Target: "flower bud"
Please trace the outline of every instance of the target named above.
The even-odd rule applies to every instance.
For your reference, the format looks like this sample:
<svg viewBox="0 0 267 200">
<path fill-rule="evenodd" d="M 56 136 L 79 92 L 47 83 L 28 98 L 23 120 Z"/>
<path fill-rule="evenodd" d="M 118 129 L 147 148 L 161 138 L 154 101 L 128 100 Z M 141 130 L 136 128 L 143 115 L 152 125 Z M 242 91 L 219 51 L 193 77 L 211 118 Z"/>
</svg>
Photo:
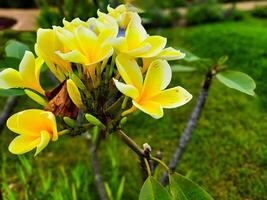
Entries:
<svg viewBox="0 0 267 200">
<path fill-rule="evenodd" d="M 76 125 L 76 121 L 68 117 L 63 117 L 63 119 L 66 125 L 67 125 L 72 128 L 74 128 L 78 125 Z"/>
<path fill-rule="evenodd" d="M 68 80 L 67 81 L 67 89 L 69 96 L 74 104 L 79 108 L 82 108 L 84 105 L 83 104 L 79 90 L 75 83 L 70 79 Z"/>
<path fill-rule="evenodd" d="M 40 95 L 28 89 L 25 89 L 24 91 L 27 95 L 29 97 L 33 100 L 39 104 L 43 106 L 46 106 L 48 102 L 47 102 L 45 98 L 44 98 Z"/>
<path fill-rule="evenodd" d="M 98 119 L 92 115 L 90 114 L 85 114 L 85 118 L 86 118 L 88 122 L 96 126 L 98 126 L 104 128 L 105 128 L 105 125 Z"/>
</svg>

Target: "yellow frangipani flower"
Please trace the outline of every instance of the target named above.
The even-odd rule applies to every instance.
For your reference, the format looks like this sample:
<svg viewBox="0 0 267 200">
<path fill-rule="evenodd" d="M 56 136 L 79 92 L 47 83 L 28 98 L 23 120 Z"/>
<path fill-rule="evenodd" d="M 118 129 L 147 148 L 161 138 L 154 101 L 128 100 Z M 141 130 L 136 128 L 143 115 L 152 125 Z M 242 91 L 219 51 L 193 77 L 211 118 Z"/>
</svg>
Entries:
<svg viewBox="0 0 267 200">
<path fill-rule="evenodd" d="M 141 19 L 137 12 L 135 11 L 138 9 L 129 9 L 129 6 L 123 5 L 121 5 L 117 6 L 119 7 L 113 8 L 108 5 L 107 9 L 108 11 L 108 15 L 112 16 L 117 22 L 121 28 L 126 29 L 131 20 L 134 18 L 140 23 L 141 23 Z"/>
<path fill-rule="evenodd" d="M 9 151 L 14 154 L 22 154 L 32 150 L 36 148 L 35 156 L 42 151 L 48 144 L 50 140 L 55 141 L 58 139 L 58 135 L 56 121 L 55 117 L 53 113 L 41 110 L 35 109 L 30 109 L 15 114 L 10 117 L 7 121 L 7 127 L 12 131 L 20 135 L 15 138 L 9 145 Z"/>
<path fill-rule="evenodd" d="M 170 60 L 176 60 L 181 59 L 185 57 L 185 54 L 180 51 L 173 48 L 172 47 L 168 47 L 168 48 L 163 49 L 160 53 L 153 57 L 147 58 L 143 58 L 143 65 L 142 72 L 146 72 L 149 66 L 153 61 L 157 59 Z"/>
<path fill-rule="evenodd" d="M 168 89 L 165 88 L 170 84 L 172 74 L 171 69 L 167 61 L 161 60 L 159 59 L 152 62 L 149 67 L 144 81 L 143 82 L 142 72 L 135 59 L 128 57 L 125 55 L 119 55 L 116 59 L 116 64 L 119 72 L 121 76 L 125 83 L 122 83 L 114 79 L 115 84 L 118 90 L 125 95 L 131 97 L 132 99 L 133 106 L 139 109 L 155 118 L 161 118 L 163 115 L 163 108 L 175 108 L 183 105 L 187 103 L 193 96 L 183 88 L 179 86 Z"/>
<path fill-rule="evenodd" d="M 87 23 L 90 24 L 90 29 L 94 31 L 97 35 L 104 31 L 108 31 L 110 33 L 110 37 L 115 38 L 117 37 L 118 32 L 119 28 L 117 23 L 115 19 L 110 16 L 106 14 L 101 12 L 98 10 L 97 12 L 98 18 L 94 18 L 94 17 L 88 19 Z"/>
<path fill-rule="evenodd" d="M 82 26 L 86 28 L 90 28 L 90 26 L 88 22 L 85 22 L 81 20 L 78 18 L 76 18 L 69 22 L 70 21 L 65 20 L 65 17 L 63 20 L 64 29 L 71 31 L 74 31 L 74 29 L 80 26 Z"/>
<path fill-rule="evenodd" d="M 71 65 L 70 63 L 66 61 L 61 58 L 54 52 L 59 51 L 65 52 L 65 48 L 61 43 L 56 36 L 55 31 L 51 29 L 43 29 L 39 28 L 37 31 L 37 40 L 35 46 L 35 50 L 36 54 L 42 58 L 48 66 L 52 73 L 61 81 L 65 80 L 65 75 L 63 74 L 69 74 L 67 73 L 72 72 Z"/>
<path fill-rule="evenodd" d="M 59 39 L 68 51 L 57 51 L 56 54 L 64 60 L 71 62 L 76 63 L 82 64 L 86 66 L 94 65 L 98 63 L 111 56 L 113 52 L 113 48 L 109 40 L 113 35 L 111 30 L 107 30 L 103 31 L 98 35 L 93 31 L 82 26 L 75 28 L 72 32 L 65 29 L 61 27 L 53 27 Z"/>
<path fill-rule="evenodd" d="M 30 51 L 26 51 L 23 57 L 19 66 L 19 71 L 16 70 L 12 68 L 8 68 L 0 72 L 0 88 L 4 89 L 17 88 L 25 88 L 32 89 L 40 93 L 40 94 L 44 94 L 44 91 L 40 85 L 39 79 L 40 71 L 43 61 L 40 57 L 35 59 L 34 55 Z"/>
<path fill-rule="evenodd" d="M 149 36 L 144 28 L 140 22 L 135 20 L 136 19 L 132 19 L 129 24 L 127 28 L 125 33 L 125 37 L 118 37 L 114 45 L 115 49 L 120 53 L 123 53 L 133 57 L 139 57 L 144 58 L 153 57 L 160 53 L 163 49 L 165 46 L 167 41 L 166 38 L 159 36 Z"/>
<path fill-rule="evenodd" d="M 83 106 L 83 104 L 81 96 L 78 88 L 74 82 L 70 79 L 68 79 L 67 82 L 67 89 L 69 96 L 74 104 L 79 108 L 82 108 Z"/>
</svg>

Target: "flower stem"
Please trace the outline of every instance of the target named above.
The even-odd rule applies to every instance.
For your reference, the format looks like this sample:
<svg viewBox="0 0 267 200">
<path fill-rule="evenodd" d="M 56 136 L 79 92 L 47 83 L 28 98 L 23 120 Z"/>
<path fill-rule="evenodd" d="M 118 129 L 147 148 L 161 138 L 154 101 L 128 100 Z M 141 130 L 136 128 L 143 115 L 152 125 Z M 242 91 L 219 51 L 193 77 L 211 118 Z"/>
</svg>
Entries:
<svg viewBox="0 0 267 200">
<path fill-rule="evenodd" d="M 137 109 L 135 108 L 137 107 L 133 106 L 131 108 L 123 112 L 121 115 L 123 117 L 135 111 Z"/>
<path fill-rule="evenodd" d="M 120 129 L 117 132 L 117 134 L 122 141 L 136 153 L 141 157 L 146 157 L 142 148 L 139 147 L 135 142 L 136 141 L 134 141 Z"/>
<path fill-rule="evenodd" d="M 151 171 L 149 163 L 147 158 L 144 158 L 145 166 L 146 164 L 147 174 L 149 176 L 151 176 Z"/>
<path fill-rule="evenodd" d="M 170 169 L 169 168 L 164 162 L 157 158 L 152 156 L 150 156 L 150 159 L 153 160 L 157 162 L 165 168 L 167 172 L 170 172 Z"/>
</svg>

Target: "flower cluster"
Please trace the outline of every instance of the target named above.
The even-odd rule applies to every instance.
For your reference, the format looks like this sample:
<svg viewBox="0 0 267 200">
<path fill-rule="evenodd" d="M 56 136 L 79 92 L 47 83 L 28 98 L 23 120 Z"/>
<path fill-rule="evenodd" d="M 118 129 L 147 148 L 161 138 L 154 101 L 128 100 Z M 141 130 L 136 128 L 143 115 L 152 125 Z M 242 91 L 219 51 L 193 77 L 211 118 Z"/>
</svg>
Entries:
<svg viewBox="0 0 267 200">
<path fill-rule="evenodd" d="M 21 154 L 36 148 L 36 155 L 51 141 L 55 141 L 62 132 L 57 129 L 82 132 L 87 125 L 100 125 L 108 133 L 118 128 L 123 117 L 138 109 L 155 118 L 161 118 L 163 114 L 163 108 L 173 108 L 181 106 L 188 102 L 193 96 L 180 86 L 166 89 L 170 82 L 172 74 L 170 66 L 167 61 L 184 58 L 183 53 L 170 47 L 166 47 L 166 38 L 159 36 L 150 36 L 142 26 L 140 17 L 134 8 L 121 5 L 116 8 L 108 7 L 108 14 L 98 11 L 98 17 L 83 21 L 77 18 L 70 22 L 63 19 L 63 26 L 54 26 L 50 29 L 38 29 L 35 47 L 36 59 L 33 53 L 26 51 L 18 70 L 7 68 L 0 73 L 0 88 L 6 89 L 13 88 L 22 88 L 28 96 L 43 106 L 44 110 L 34 109 L 26 110 L 13 115 L 7 120 L 7 125 L 10 130 L 19 134 L 10 144 L 9 149 L 13 154 Z M 52 90 L 44 90 L 39 81 L 40 70 L 45 63 L 59 82 Z M 63 124 L 56 123 L 56 120 L 66 122 Z"/>
</svg>

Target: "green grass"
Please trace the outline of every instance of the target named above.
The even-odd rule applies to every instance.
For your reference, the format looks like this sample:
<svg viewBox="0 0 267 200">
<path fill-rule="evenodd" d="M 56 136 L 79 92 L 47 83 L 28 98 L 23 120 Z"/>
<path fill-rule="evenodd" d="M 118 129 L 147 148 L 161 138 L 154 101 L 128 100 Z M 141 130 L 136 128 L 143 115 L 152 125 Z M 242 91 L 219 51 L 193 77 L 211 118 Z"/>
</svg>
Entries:
<svg viewBox="0 0 267 200">
<path fill-rule="evenodd" d="M 267 136 L 265 132 L 267 128 L 267 121 L 266 106 L 267 98 L 266 94 L 267 84 L 266 72 L 267 68 L 267 22 L 248 19 L 242 22 L 230 22 L 198 26 L 190 28 L 182 28 L 163 30 L 153 30 L 169 39 L 169 45 L 183 47 L 202 57 L 217 59 L 224 54 L 229 56 L 228 67 L 248 73 L 255 79 L 257 84 L 256 97 L 251 97 L 225 87 L 215 80 L 211 88 L 209 97 L 196 130 L 177 170 L 183 174 L 188 174 L 190 178 L 201 185 L 217 199 L 224 200 L 267 200 L 267 148 L 266 144 Z M 164 155 L 163 159 L 167 161 L 178 143 L 179 137 L 185 126 L 200 89 L 204 74 L 195 72 L 190 74 L 178 73 L 173 76 L 172 85 L 180 85 L 186 88 L 194 95 L 194 99 L 188 104 L 180 109 L 166 110 L 164 118 L 155 120 L 142 113 L 137 114 L 129 118 L 128 124 L 125 128 L 126 132 L 141 145 L 146 142 L 151 145 L 154 153 L 158 150 L 162 151 Z M 66 173 L 70 176 L 72 170 L 76 163 L 84 163 L 85 168 L 91 171 L 90 164 L 90 155 L 87 149 L 86 143 L 82 137 L 72 138 L 64 137 L 57 142 L 52 142 L 40 156 L 31 160 L 34 166 L 45 171 L 50 168 L 55 177 L 59 176 L 60 166 L 64 166 Z M 124 199 L 131 200 L 136 200 L 141 186 L 141 180 L 138 165 L 138 158 L 124 144 L 117 142 L 115 146 L 117 147 L 116 154 L 120 163 L 119 174 L 126 176 Z M 0 147 L 1 152 L 7 156 L 7 163 L 9 167 L 5 168 L 6 173 L 10 174 L 8 182 L 13 183 L 17 181 L 14 163 L 18 163 L 18 159 L 7 151 L 8 144 L 15 135 L 6 130 L 1 134 Z M 117 140 L 115 135 L 111 135 L 101 146 L 101 158 L 102 170 L 107 181 L 114 175 L 107 150 L 111 142 Z M 30 100 L 21 99 L 21 104 L 14 110 L 19 111 L 26 107 L 31 108 Z M 97 199 L 96 192 L 90 186 L 89 191 L 93 199 Z M 35 178 L 37 186 L 42 182 Z M 29 153 L 26 157 L 32 157 L 33 153 Z M 23 191 L 20 187 L 15 187 L 16 190 Z"/>
</svg>

